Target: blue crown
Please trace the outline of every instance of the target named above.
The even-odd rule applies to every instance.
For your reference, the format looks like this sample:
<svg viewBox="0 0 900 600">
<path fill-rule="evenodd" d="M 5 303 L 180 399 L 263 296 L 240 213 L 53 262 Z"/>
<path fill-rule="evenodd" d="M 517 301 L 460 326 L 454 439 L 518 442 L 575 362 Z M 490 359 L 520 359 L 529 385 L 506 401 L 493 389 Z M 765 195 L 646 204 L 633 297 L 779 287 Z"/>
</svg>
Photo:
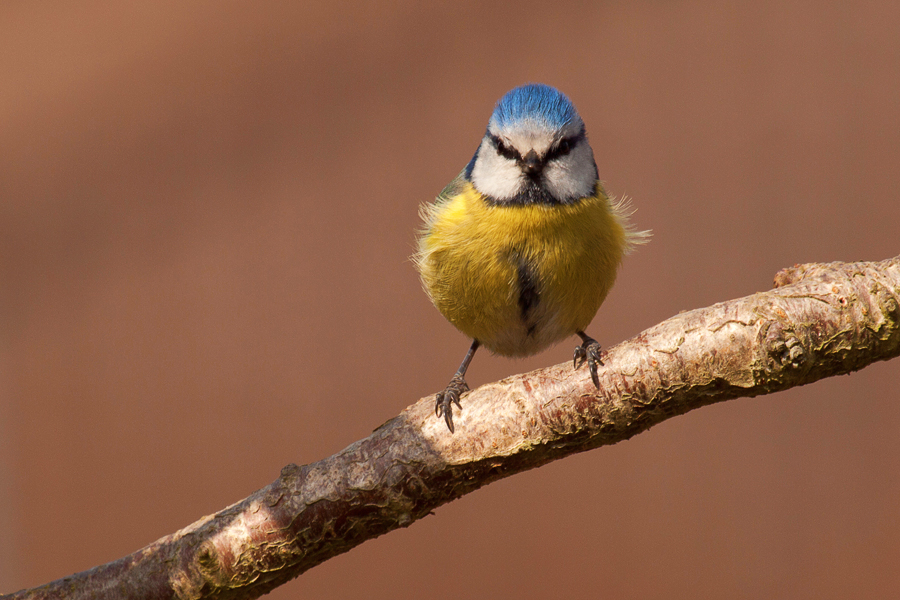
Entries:
<svg viewBox="0 0 900 600">
<path fill-rule="evenodd" d="M 499 100 L 490 119 L 500 128 L 510 127 L 527 120 L 543 122 L 552 128 L 556 129 L 560 128 L 578 116 L 574 106 L 566 96 L 554 88 L 543 84 L 527 84 L 510 91 Z"/>
</svg>

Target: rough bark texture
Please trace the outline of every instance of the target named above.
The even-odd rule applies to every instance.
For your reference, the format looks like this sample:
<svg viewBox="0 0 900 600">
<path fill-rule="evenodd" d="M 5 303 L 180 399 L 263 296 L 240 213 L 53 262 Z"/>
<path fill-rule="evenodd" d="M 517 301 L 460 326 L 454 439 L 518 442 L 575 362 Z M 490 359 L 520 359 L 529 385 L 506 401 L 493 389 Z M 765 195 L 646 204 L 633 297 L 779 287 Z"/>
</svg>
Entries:
<svg viewBox="0 0 900 600">
<path fill-rule="evenodd" d="M 488 483 L 568 455 L 624 440 L 666 419 L 709 404 L 738 397 L 765 394 L 855 370 L 900 355 L 900 261 L 900 257 L 881 262 L 812 264 L 782 270 L 776 277 L 774 290 L 680 314 L 607 351 L 600 372 L 601 389 L 596 391 L 585 368 L 574 372 L 571 364 L 558 365 L 485 385 L 467 395 L 455 417 L 455 435 L 434 414 L 433 395 L 422 399 L 360 441 L 329 458 L 305 466 L 287 465 L 275 482 L 246 499 L 116 561 L 6 598 L 255 598 L 337 554 L 398 527 L 406 527 L 438 507 Z"/>
</svg>

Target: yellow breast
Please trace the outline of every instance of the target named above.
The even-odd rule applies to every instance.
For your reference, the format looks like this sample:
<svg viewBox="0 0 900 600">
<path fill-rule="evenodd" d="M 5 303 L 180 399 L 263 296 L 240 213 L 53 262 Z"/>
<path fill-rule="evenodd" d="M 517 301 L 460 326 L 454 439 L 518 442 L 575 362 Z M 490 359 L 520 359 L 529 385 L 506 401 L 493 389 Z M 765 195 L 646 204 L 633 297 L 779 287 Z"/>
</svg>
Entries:
<svg viewBox="0 0 900 600">
<path fill-rule="evenodd" d="M 419 250 L 415 258 L 425 290 L 441 313 L 462 332 L 496 353 L 508 356 L 528 356 L 588 326 L 613 284 L 618 266 L 629 244 L 622 216 L 611 204 L 598 183 L 595 195 L 569 205 L 532 205 L 504 206 L 486 203 L 481 195 L 468 182 L 458 195 L 428 207 L 425 212 L 425 229 L 419 240 Z"/>
</svg>

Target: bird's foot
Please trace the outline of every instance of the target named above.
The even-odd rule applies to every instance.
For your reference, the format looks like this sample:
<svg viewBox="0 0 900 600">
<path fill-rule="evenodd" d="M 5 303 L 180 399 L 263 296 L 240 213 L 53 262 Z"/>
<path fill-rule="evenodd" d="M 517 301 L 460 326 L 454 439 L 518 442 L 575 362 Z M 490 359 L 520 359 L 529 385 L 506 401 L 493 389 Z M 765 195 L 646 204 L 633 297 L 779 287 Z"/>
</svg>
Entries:
<svg viewBox="0 0 900 600">
<path fill-rule="evenodd" d="M 435 413 L 438 417 L 443 416 L 450 431 L 454 433 L 454 427 L 452 417 L 452 404 L 456 404 L 461 411 L 460 397 L 464 393 L 470 390 L 463 376 L 457 373 L 450 381 L 446 388 L 436 395 Z"/>
<path fill-rule="evenodd" d="M 583 343 L 574 349 L 573 368 L 578 369 L 583 363 L 587 362 L 594 385 L 599 389 L 598 366 L 603 366 L 601 346 L 595 339 L 583 334 L 579 334 L 582 338 Z"/>
</svg>

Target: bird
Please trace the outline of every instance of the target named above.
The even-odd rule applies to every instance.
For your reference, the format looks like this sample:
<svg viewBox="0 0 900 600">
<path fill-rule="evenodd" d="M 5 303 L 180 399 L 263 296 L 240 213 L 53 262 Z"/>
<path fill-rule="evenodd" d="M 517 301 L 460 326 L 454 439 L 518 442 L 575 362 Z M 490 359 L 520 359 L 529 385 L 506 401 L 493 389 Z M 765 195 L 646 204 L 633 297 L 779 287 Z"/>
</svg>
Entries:
<svg viewBox="0 0 900 600">
<path fill-rule="evenodd" d="M 482 346 L 495 354 L 508 357 L 528 357 L 572 335 L 581 338 L 572 358 L 574 370 L 587 363 L 593 383 L 599 389 L 598 366 L 603 364 L 600 344 L 585 332 L 612 287 L 621 260 L 634 246 L 647 240 L 649 231 L 636 231 L 628 221 L 633 212 L 628 201 L 611 198 L 602 186 L 583 120 L 568 97 L 550 85 L 533 83 L 514 88 L 498 100 L 477 150 L 464 169 L 432 201 L 421 206 L 416 251 L 412 258 L 428 297 L 441 314 L 472 341 L 467 354 L 446 388 L 435 396 L 435 411 L 453 434 L 453 403 L 462 411 L 460 399 L 469 388 L 464 377 L 475 353 Z"/>
</svg>

